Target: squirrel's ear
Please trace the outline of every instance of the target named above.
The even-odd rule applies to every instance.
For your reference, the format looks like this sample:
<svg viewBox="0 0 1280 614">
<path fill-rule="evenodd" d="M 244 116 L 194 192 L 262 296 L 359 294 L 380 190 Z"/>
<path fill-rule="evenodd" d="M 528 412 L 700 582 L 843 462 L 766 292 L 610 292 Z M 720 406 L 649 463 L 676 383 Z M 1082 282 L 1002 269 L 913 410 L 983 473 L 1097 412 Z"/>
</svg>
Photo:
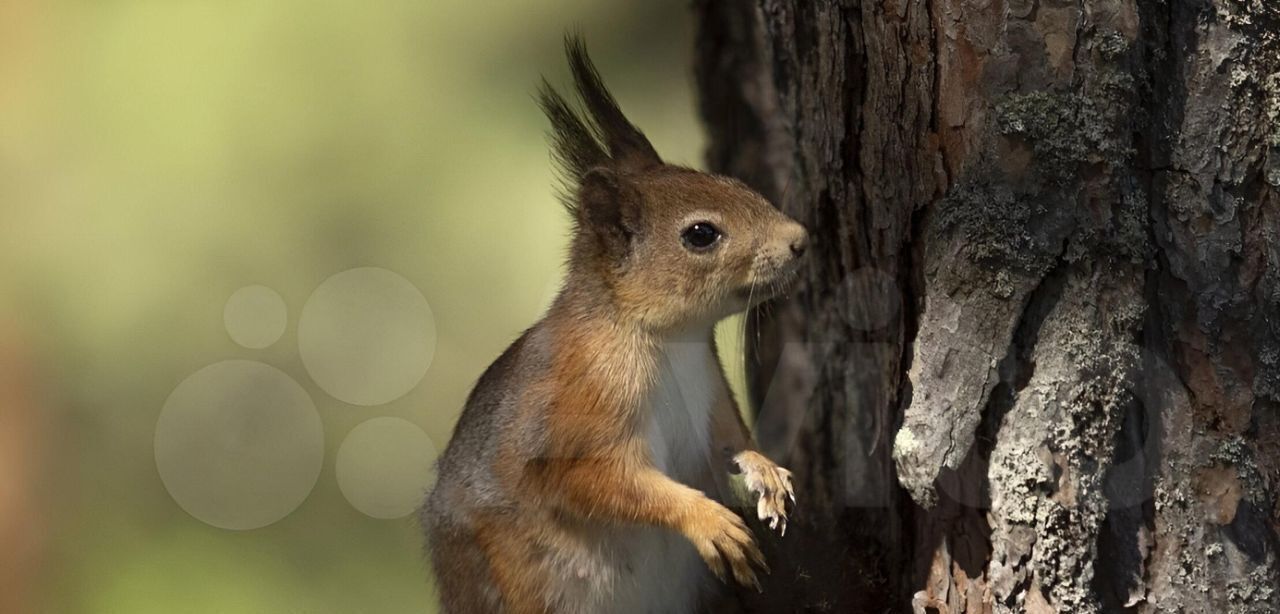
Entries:
<svg viewBox="0 0 1280 614">
<path fill-rule="evenodd" d="M 621 176 L 607 167 L 596 167 L 585 174 L 579 183 L 577 213 L 578 223 L 584 232 L 595 238 L 605 253 L 612 259 L 618 262 L 624 260 L 630 251 L 632 240 L 639 228 L 641 194 Z"/>
<path fill-rule="evenodd" d="M 580 35 L 570 34 L 565 39 L 566 52 L 579 94 L 608 150 L 609 156 L 615 165 L 621 168 L 638 171 L 662 165 L 662 161 L 645 135 L 626 118 L 615 99 L 604 84 L 602 79 L 587 52 L 585 44 Z"/>
</svg>

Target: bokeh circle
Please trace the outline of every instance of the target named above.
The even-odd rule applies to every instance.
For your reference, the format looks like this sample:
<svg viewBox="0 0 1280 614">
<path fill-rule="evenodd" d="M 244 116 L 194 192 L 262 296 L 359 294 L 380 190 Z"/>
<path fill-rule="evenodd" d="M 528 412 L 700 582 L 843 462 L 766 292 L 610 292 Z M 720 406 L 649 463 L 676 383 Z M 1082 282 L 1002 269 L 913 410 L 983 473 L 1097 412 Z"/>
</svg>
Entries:
<svg viewBox="0 0 1280 614">
<path fill-rule="evenodd" d="M 434 317 L 426 300 L 416 287 L 402 276 L 385 269 L 371 267 L 346 270 L 325 280 L 313 293 L 303 308 L 298 325 L 299 352 L 309 374 L 324 391 L 343 402 L 364 406 L 380 405 L 396 400 L 411 391 L 424 376 L 432 360 L 437 339 Z"/>
<path fill-rule="evenodd" d="M 407 420 L 391 417 L 380 417 L 365 421 L 354 428 L 339 448 L 336 463 L 336 475 L 340 489 L 351 505 L 366 515 L 380 519 L 401 518 L 413 512 L 421 503 L 427 491 L 434 483 L 434 462 L 437 456 L 436 448 L 423 430 Z"/>
<path fill-rule="evenodd" d="M 281 520 L 297 508 L 313 490 L 323 464 L 324 448 L 323 426 L 311 398 L 295 380 L 275 367 L 255 361 L 229 360 L 207 366 L 182 381 L 166 400 L 157 422 L 154 443 L 155 460 L 161 480 L 171 496 L 187 513 L 204 522 L 223 529 L 242 530 L 260 528 Z"/>
<path fill-rule="evenodd" d="M 252 349 L 261 349 L 270 346 L 282 336 L 287 324 L 287 309 L 284 301 L 278 293 L 267 287 L 258 284 L 241 288 L 231 295 L 224 308 L 224 323 L 229 336 L 239 345 Z"/>
</svg>

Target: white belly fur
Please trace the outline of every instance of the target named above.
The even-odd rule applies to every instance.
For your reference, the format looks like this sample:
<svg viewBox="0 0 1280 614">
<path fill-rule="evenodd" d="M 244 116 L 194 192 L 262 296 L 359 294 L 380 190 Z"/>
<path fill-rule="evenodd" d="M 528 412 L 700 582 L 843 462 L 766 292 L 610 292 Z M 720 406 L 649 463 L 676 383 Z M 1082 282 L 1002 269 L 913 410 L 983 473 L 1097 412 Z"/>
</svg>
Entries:
<svg viewBox="0 0 1280 614">
<path fill-rule="evenodd" d="M 692 341 L 676 339 L 664 345 L 658 378 L 648 398 L 648 439 L 654 465 L 661 471 L 673 478 L 686 483 L 698 477 L 709 458 L 711 410 L 724 385 L 717 360 L 708 341 Z"/>
<path fill-rule="evenodd" d="M 597 539 L 586 539 L 581 550 L 565 557 L 563 575 L 569 579 L 558 596 L 559 611 L 575 614 L 680 614 L 693 611 L 705 589 L 715 581 L 693 547 L 682 536 L 664 529 L 641 527 L 619 527 L 604 529 Z M 704 477 L 710 450 L 710 421 L 713 405 L 727 389 L 715 355 L 706 336 L 699 340 L 677 339 L 665 344 L 657 381 L 647 401 L 647 434 L 654 465 L 672 478 L 698 488 L 694 481 Z"/>
<path fill-rule="evenodd" d="M 696 340 L 674 339 L 665 345 L 659 367 L 659 375 L 648 401 L 648 439 L 654 466 L 672 478 L 695 487 L 702 486 L 694 482 L 703 476 L 709 459 L 711 411 L 724 386 L 722 373 L 710 342 L 704 337 Z M 618 592 L 613 612 L 668 612 L 674 614 L 693 610 L 701 592 L 712 579 L 705 565 L 692 546 L 681 536 L 669 531 L 651 529 L 631 540 L 630 549 L 637 565 L 633 566 L 635 585 Z"/>
</svg>

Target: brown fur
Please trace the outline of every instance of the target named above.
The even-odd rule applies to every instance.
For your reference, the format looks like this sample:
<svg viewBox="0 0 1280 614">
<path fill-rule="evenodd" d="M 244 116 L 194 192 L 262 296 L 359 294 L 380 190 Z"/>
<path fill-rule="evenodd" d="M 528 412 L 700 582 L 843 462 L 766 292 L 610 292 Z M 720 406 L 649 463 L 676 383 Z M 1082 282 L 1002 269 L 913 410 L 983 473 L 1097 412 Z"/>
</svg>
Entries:
<svg viewBox="0 0 1280 614">
<path fill-rule="evenodd" d="M 440 464 L 438 484 L 422 511 L 445 611 L 530 613 L 591 611 L 581 596 L 597 582 L 607 590 L 635 565 L 662 565 L 661 561 L 627 560 L 625 547 L 643 527 L 684 537 L 715 574 L 752 585 L 763 560 L 743 520 L 711 496 L 729 473 L 731 456 L 752 446 L 717 364 L 709 388 L 715 396 L 709 420 L 710 443 L 694 466 L 659 470 L 654 464 L 648 409 L 668 344 L 677 337 L 707 344 L 714 357 L 710 328 L 718 320 L 774 293 L 789 278 L 806 239 L 805 230 L 737 181 L 663 164 L 641 132 L 628 122 L 601 83 L 580 42 L 570 38 L 566 47 L 587 116 L 583 116 L 544 83 L 541 103 L 553 125 L 552 143 L 569 185 L 568 209 L 576 221 L 566 284 L 546 316 L 509 349 L 479 380 Z M 713 223 L 724 235 L 713 249 L 699 252 L 682 244 L 682 231 L 695 222 Z M 786 474 L 761 456 L 757 458 L 772 477 Z"/>
</svg>

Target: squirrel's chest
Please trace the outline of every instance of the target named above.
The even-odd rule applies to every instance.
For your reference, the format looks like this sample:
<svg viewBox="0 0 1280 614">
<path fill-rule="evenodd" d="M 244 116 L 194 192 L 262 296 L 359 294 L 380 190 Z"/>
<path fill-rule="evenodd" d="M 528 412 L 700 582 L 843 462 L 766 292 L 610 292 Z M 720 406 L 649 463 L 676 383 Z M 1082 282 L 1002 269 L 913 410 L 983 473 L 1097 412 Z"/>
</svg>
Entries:
<svg viewBox="0 0 1280 614">
<path fill-rule="evenodd" d="M 712 410 L 725 386 L 715 353 L 709 342 L 675 341 L 665 344 L 659 358 L 658 371 L 654 386 L 647 398 L 647 438 L 655 466 L 669 476 L 687 483 L 700 475 L 708 459 Z"/>
</svg>

